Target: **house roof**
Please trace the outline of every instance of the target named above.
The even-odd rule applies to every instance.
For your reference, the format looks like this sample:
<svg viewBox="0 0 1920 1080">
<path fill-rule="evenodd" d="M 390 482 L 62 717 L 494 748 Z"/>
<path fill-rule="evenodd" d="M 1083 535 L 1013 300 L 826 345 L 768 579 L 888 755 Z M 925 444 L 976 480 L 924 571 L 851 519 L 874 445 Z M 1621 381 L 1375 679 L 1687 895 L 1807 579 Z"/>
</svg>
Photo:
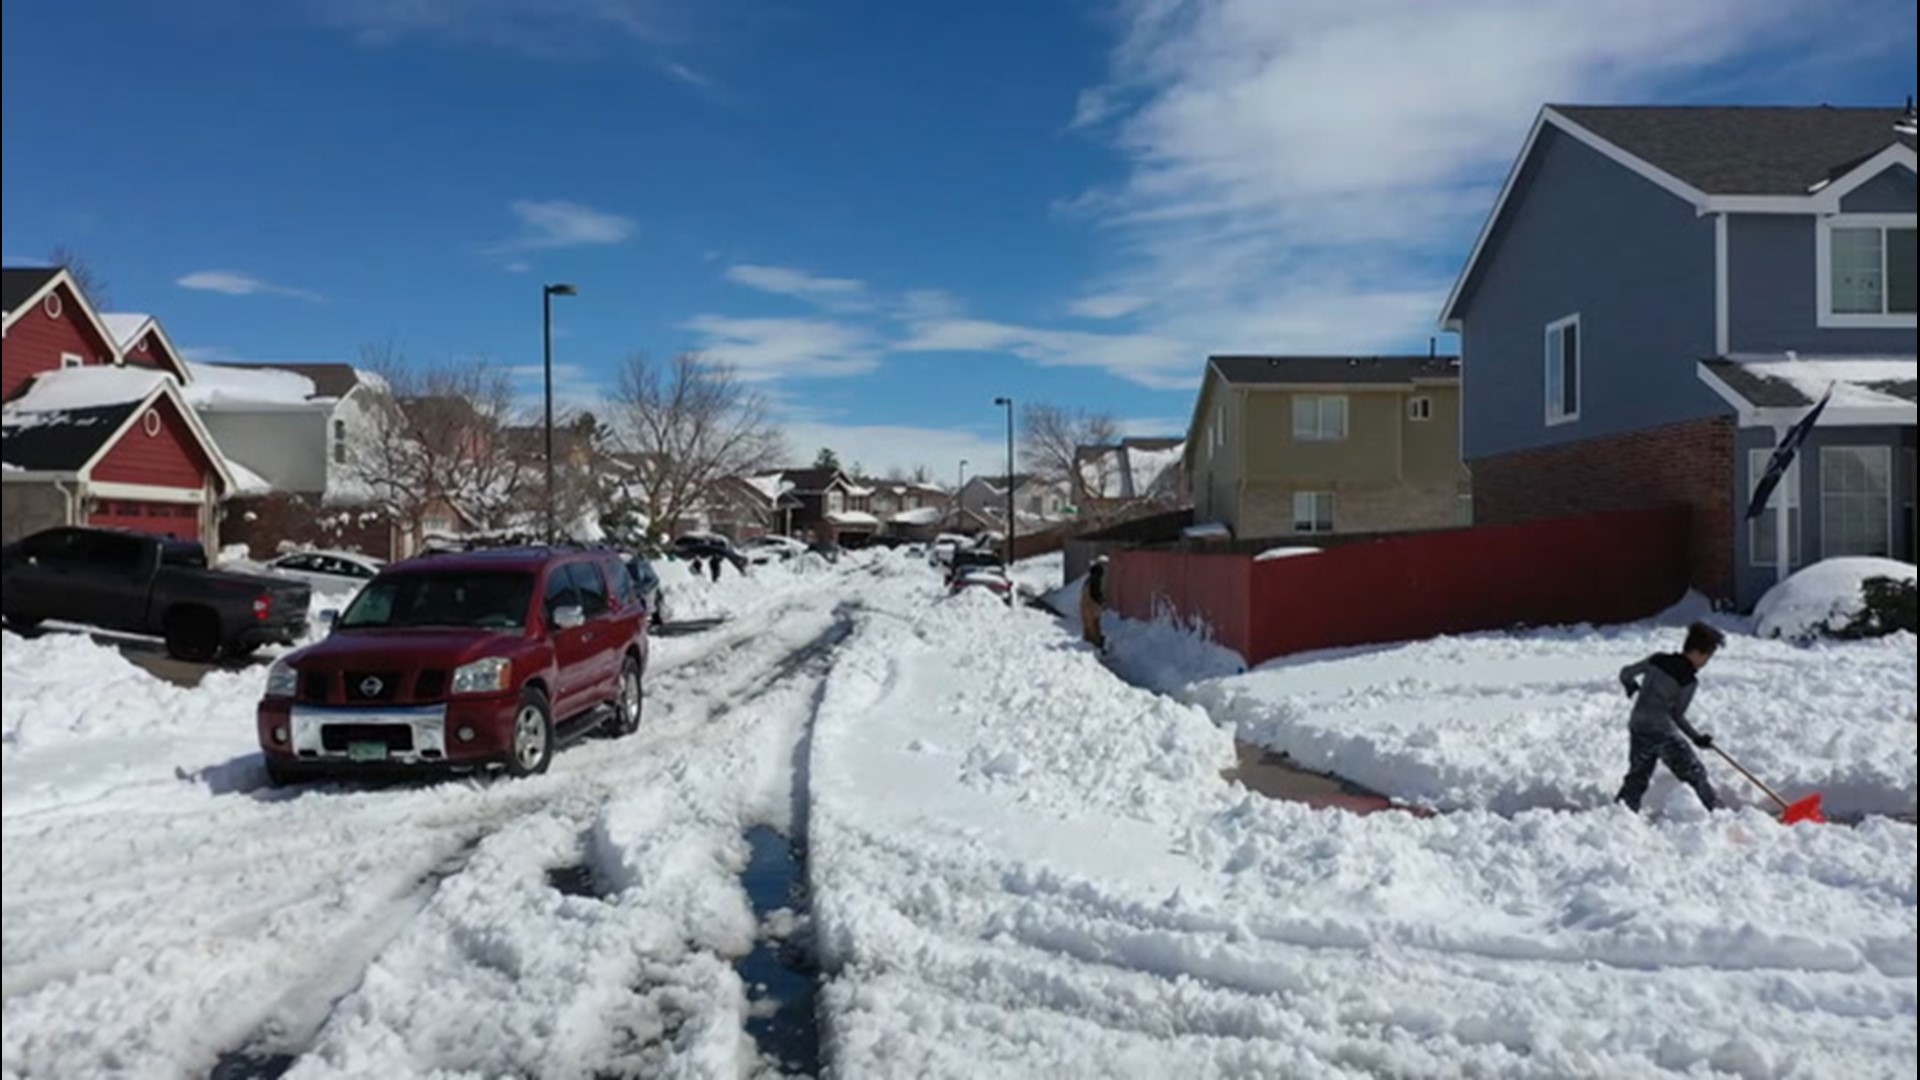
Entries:
<svg viewBox="0 0 1920 1080">
<path fill-rule="evenodd" d="M 1528 168 L 1545 129 L 1583 144 L 1655 186 L 1694 206 L 1699 213 L 1833 213 L 1846 193 L 1889 167 L 1915 168 L 1915 142 L 1911 108 L 1837 108 L 1830 106 L 1603 106 L 1549 105 L 1540 109 L 1441 311 L 1441 326 L 1460 330 L 1461 312 L 1477 283 L 1484 254 L 1501 232 L 1508 200 L 1532 173 Z"/>
<path fill-rule="evenodd" d="M 308 399 L 343 397 L 365 381 L 357 368 L 347 363 L 221 363 L 206 366 L 252 371 L 288 372 L 305 378 L 313 385 Z"/>
<path fill-rule="evenodd" d="M 844 485 L 848 484 L 844 475 L 838 468 L 811 468 L 786 470 L 782 475 L 792 490 L 799 493 L 818 493 L 826 490 L 837 481 Z"/>
<path fill-rule="evenodd" d="M 10 410 L 0 425 L 0 459 L 10 469 L 53 472 L 77 472 L 93 459 L 143 403 L 139 400 L 43 413 L 17 413 Z"/>
<path fill-rule="evenodd" d="M 1872 108 L 1741 106 L 1591 106 L 1555 105 L 1551 109 L 1621 149 L 1711 195 L 1804 195 L 1822 183 L 1836 178 L 1896 142 L 1914 148 L 1914 134 L 1894 129 L 1906 114 L 1903 108 Z"/>
<path fill-rule="evenodd" d="M 0 311 L 13 312 L 28 302 L 62 271 L 56 267 L 7 267 L 0 271 Z"/>
<path fill-rule="evenodd" d="M 1745 354 L 1704 359 L 1699 366 L 1700 379 L 1736 408 L 1748 423 L 1782 422 L 1816 402 L 1831 389 L 1833 397 L 1820 422 L 1825 425 L 1913 424 L 1920 381 L 1920 365 L 1913 356 L 1837 357 L 1803 357 L 1796 354 Z"/>
<path fill-rule="evenodd" d="M 169 369 L 184 383 L 191 383 L 193 375 L 189 365 L 181 356 L 162 326 L 153 315 L 142 313 L 101 313 L 101 323 L 113 340 L 116 350 L 124 354 L 139 345 L 142 338 L 150 334 L 159 342 L 161 358 L 169 365 Z"/>
<path fill-rule="evenodd" d="M 1459 358 L 1419 354 L 1388 356 L 1296 356 L 1218 355 L 1210 358 L 1209 365 L 1225 382 L 1235 385 L 1326 384 L 1397 384 L 1417 381 L 1458 380 L 1460 371 Z"/>
</svg>

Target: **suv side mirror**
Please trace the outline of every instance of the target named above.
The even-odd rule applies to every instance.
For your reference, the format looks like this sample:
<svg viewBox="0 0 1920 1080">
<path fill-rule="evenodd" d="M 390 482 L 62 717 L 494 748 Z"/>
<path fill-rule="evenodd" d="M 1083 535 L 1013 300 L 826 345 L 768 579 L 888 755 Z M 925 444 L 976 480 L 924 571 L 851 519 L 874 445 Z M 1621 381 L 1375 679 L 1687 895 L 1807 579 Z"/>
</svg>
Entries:
<svg viewBox="0 0 1920 1080">
<path fill-rule="evenodd" d="M 337 621 L 340 615 L 339 609 L 328 608 L 320 611 L 318 616 L 318 620 L 322 626 L 332 627 Z"/>
<path fill-rule="evenodd" d="M 586 620 L 583 607 L 576 605 L 564 605 L 555 609 L 553 613 L 553 623 L 557 629 L 569 629 L 582 626 Z"/>
</svg>

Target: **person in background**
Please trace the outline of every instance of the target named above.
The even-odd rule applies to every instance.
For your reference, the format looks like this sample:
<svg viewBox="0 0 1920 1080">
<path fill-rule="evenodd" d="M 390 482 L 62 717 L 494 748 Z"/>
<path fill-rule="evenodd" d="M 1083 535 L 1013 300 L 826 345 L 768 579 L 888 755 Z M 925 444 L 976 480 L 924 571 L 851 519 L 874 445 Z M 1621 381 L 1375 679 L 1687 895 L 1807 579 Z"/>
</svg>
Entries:
<svg viewBox="0 0 1920 1080">
<path fill-rule="evenodd" d="M 1104 653 L 1106 646 L 1102 624 L 1102 614 L 1106 599 L 1105 577 L 1108 561 L 1107 555 L 1100 555 L 1094 561 L 1088 572 L 1081 595 L 1080 610 L 1084 640 Z"/>
<path fill-rule="evenodd" d="M 716 584 L 719 580 L 721 575 L 721 571 L 723 556 L 717 553 L 712 555 L 708 561 L 708 567 L 711 579 Z"/>
<path fill-rule="evenodd" d="M 1694 748 L 1706 749 L 1714 746 L 1712 735 L 1697 730 L 1686 716 L 1697 686 L 1699 673 L 1724 643 L 1724 634 L 1707 624 L 1696 622 L 1689 626 L 1681 653 L 1660 653 L 1620 670 L 1620 681 L 1633 702 L 1630 719 L 1629 769 L 1615 799 L 1638 813 L 1656 765 L 1663 763 L 1680 780 L 1690 786 L 1710 812 L 1721 805 Z"/>
</svg>

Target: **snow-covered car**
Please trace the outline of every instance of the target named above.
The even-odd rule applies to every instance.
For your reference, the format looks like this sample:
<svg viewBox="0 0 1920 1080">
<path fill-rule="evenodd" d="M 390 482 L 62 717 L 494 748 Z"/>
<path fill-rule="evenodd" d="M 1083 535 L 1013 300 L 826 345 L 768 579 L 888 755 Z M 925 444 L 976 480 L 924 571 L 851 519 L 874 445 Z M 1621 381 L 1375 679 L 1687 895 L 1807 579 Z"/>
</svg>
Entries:
<svg viewBox="0 0 1920 1080">
<path fill-rule="evenodd" d="M 357 589 L 378 575 L 385 565 L 384 561 L 356 553 L 335 551 L 307 551 L 287 554 L 266 563 L 264 569 L 270 573 L 303 581 L 318 589 L 329 590 Z"/>
<path fill-rule="evenodd" d="M 740 550 L 750 564 L 761 565 L 788 560 L 806 552 L 809 548 L 802 542 L 782 535 L 768 535 L 749 540 L 740 545 Z"/>
<path fill-rule="evenodd" d="M 955 534 L 939 534 L 933 541 L 928 550 L 928 561 L 935 565 L 951 565 L 954 561 L 953 556 L 957 551 L 970 550 L 976 545 L 973 537 Z"/>
<path fill-rule="evenodd" d="M 956 595 L 970 589 L 983 589 L 1003 598 L 1009 598 L 1014 594 L 1015 586 L 1004 570 L 996 566 L 968 566 L 957 571 L 950 580 L 949 593 Z"/>
</svg>

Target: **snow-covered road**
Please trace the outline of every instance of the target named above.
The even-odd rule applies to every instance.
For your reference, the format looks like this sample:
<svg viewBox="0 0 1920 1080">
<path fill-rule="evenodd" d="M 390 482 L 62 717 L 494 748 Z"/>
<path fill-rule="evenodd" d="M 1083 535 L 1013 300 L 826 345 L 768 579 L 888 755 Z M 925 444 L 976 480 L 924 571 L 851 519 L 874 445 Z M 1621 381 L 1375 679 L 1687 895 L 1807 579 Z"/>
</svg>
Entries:
<svg viewBox="0 0 1920 1080">
<path fill-rule="evenodd" d="M 755 1049 L 742 1033 L 747 997 L 730 966 L 759 932 L 737 875 L 745 863 L 747 827 L 790 828 L 794 745 L 804 734 L 825 665 L 818 660 L 847 632 L 841 589 L 795 575 L 771 575 L 688 599 L 733 608 L 733 619 L 706 634 L 655 641 L 644 731 L 626 740 L 586 742 L 558 756 L 549 775 L 525 782 L 271 791 L 249 746 L 254 679 L 218 673 L 193 692 L 159 684 L 85 638 L 6 639 L 5 1062 L 7 1076 L 205 1075 L 218 1064 L 241 1074 L 299 1057 L 289 1076 L 403 1076 L 440 1069 L 576 1075 L 738 1074 L 754 1065 Z M 548 883 L 548 869 L 584 865 L 597 895 L 567 896 Z M 92 683 L 100 692 L 76 704 L 75 688 Z"/>
<path fill-rule="evenodd" d="M 1500 806 L 1497 787 L 1462 783 L 1457 813 L 1360 817 L 1264 800 L 1221 780 L 1247 718 L 1200 694 L 1161 695 L 1122 682 L 1057 619 L 973 593 L 947 599 L 925 564 L 881 554 L 684 589 L 683 616 L 731 615 L 713 630 L 657 641 L 643 733 L 569 749 L 547 776 L 524 782 L 267 791 L 251 748 L 251 681 L 219 672 L 191 691 L 164 685 L 83 639 L 5 640 L 4 1069 L 6 1077 L 272 1075 L 299 1077 L 758 1076 L 778 1071 L 748 1033 L 758 1009 L 734 964 L 762 936 L 797 932 L 819 961 L 822 1066 L 838 1077 L 1738 1076 L 1749 1078 L 1910 1076 L 1916 1052 L 1916 850 L 1911 827 L 1877 818 L 1858 828 L 1784 828 L 1756 809 L 1634 817 L 1615 807 L 1576 813 Z M 1910 640 L 1832 650 L 1755 649 L 1739 694 L 1773 693 L 1784 718 L 1801 692 L 1912 690 Z M 1606 633 L 1558 631 L 1501 648 L 1592 652 L 1591 665 L 1562 663 L 1511 693 L 1514 724 L 1544 732 L 1592 722 L 1585 697 L 1612 676 L 1612 648 L 1661 636 L 1647 626 Z M 810 913 L 757 918 L 741 882 L 750 831 L 764 825 L 805 839 Z M 1314 668 L 1319 684 L 1275 690 L 1345 702 L 1351 735 L 1410 730 L 1398 697 L 1333 683 L 1341 670 Z M 1913 783 L 1864 735 L 1822 746 L 1833 766 L 1898 795 Z M 1441 641 L 1402 650 L 1434 687 L 1478 644 Z M 1473 778 L 1462 710 L 1434 710 L 1448 767 Z M 1178 667 L 1187 645 L 1160 631 L 1135 640 L 1137 656 Z M 1261 719 L 1274 740 L 1323 737 L 1297 713 L 1278 708 Z M 1285 681 L 1284 669 L 1227 679 Z"/>
</svg>

